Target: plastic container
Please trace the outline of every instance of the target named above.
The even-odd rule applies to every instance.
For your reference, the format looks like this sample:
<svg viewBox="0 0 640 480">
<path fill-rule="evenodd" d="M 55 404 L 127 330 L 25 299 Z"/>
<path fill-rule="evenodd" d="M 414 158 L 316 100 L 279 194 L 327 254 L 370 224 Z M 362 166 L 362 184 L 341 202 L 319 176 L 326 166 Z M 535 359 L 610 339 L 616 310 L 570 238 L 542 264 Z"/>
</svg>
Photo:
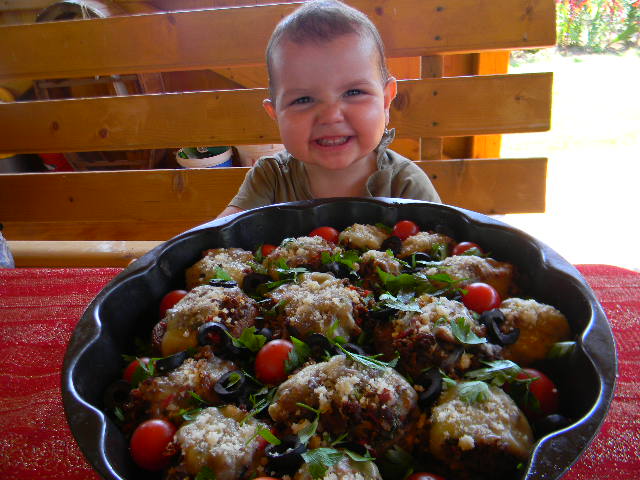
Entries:
<svg viewBox="0 0 640 480">
<path fill-rule="evenodd" d="M 176 154 L 176 160 L 178 164 L 184 168 L 203 168 L 226 167 L 233 167 L 233 162 L 232 158 L 233 152 L 231 147 L 205 147 L 189 148 L 185 147 L 180 149 Z"/>
<path fill-rule="evenodd" d="M 0 223 L 0 268 L 15 268 L 15 264 L 14 259 L 8 245 L 8 243 L 2 234 L 3 227 Z"/>
</svg>

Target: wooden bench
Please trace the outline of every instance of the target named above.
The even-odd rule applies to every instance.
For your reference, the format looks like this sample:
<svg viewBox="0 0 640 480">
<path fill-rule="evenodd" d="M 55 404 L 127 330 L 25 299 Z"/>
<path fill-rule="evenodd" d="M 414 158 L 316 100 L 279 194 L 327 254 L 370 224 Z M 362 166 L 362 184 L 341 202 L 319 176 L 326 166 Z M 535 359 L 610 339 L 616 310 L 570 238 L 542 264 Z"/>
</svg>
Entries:
<svg viewBox="0 0 640 480">
<path fill-rule="evenodd" d="M 172 72 L 212 71 L 239 87 L 206 90 L 0 103 L 0 153 L 25 153 L 108 151 L 171 148 L 196 145 L 242 145 L 279 143 L 278 129 L 262 110 L 261 101 L 266 95 L 264 48 L 275 24 L 300 3 L 283 2 L 278 4 L 125 15 L 103 18 L 0 26 L 0 87 L 24 80 L 65 79 L 134 74 L 168 75 Z M 430 175 L 444 202 L 489 214 L 545 211 L 546 158 L 499 159 L 499 134 L 544 131 L 550 128 L 552 73 L 506 74 L 507 51 L 555 45 L 555 0 L 354 0 L 346 2 L 363 11 L 376 23 L 385 42 L 392 72 L 399 78 L 398 95 L 392 106 L 391 123 L 399 137 L 391 147 L 417 161 Z M 152 246 L 217 215 L 236 192 L 247 168 L 181 169 L 0 174 L 0 218 L 19 266 L 62 266 L 123 265 Z M 228 0 L 227 4 L 241 5 L 256 2 Z M 491 67 L 497 58 L 503 66 Z"/>
</svg>

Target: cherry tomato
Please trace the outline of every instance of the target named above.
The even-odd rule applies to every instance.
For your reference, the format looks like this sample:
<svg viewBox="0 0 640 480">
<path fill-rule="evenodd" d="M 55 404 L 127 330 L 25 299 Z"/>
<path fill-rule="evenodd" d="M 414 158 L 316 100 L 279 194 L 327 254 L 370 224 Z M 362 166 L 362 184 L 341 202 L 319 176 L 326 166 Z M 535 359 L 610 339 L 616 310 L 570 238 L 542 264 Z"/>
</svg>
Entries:
<svg viewBox="0 0 640 480">
<path fill-rule="evenodd" d="M 140 363 L 148 364 L 150 359 L 147 357 L 141 357 L 141 358 L 134 360 L 128 364 L 123 373 L 123 379 L 130 383 L 131 383 L 134 375 Z"/>
<path fill-rule="evenodd" d="M 160 306 L 160 318 L 164 318 L 166 311 L 172 307 L 188 293 L 184 290 L 174 290 L 169 292 L 165 295 L 161 301 Z"/>
<path fill-rule="evenodd" d="M 540 407 L 539 410 L 533 408 L 529 405 L 521 405 L 522 411 L 530 418 L 538 418 L 557 413 L 559 406 L 559 393 L 553 381 L 545 374 L 538 370 L 530 368 L 524 368 L 522 372 L 517 375 L 516 379 L 538 378 L 530 383 L 529 388 L 530 393 L 537 399 Z"/>
<path fill-rule="evenodd" d="M 322 226 L 324 227 L 319 227 L 311 231 L 308 236 L 318 236 L 322 237 L 329 242 L 337 244 L 339 239 L 339 233 L 336 229 L 326 226 Z"/>
<path fill-rule="evenodd" d="M 417 472 L 419 473 L 414 473 L 408 477 L 407 478 L 406 480 L 445 480 L 445 478 L 439 475 L 430 473 L 422 472 Z"/>
<path fill-rule="evenodd" d="M 141 423 L 135 430 L 130 441 L 130 449 L 132 457 L 139 466 L 145 469 L 155 471 L 165 468 L 169 463 L 170 457 L 163 453 L 171 441 L 176 431 L 176 427 L 170 422 L 164 419 L 156 418 Z"/>
<path fill-rule="evenodd" d="M 452 251 L 452 255 L 461 255 L 468 250 L 475 248 L 481 253 L 484 253 L 480 246 L 475 243 L 464 241 L 466 242 L 461 242 L 459 243 L 454 247 Z"/>
<path fill-rule="evenodd" d="M 265 257 L 271 253 L 277 248 L 275 245 L 269 244 L 263 244 L 261 247 L 261 253 L 263 257 Z"/>
<path fill-rule="evenodd" d="M 496 308 L 500 305 L 501 301 L 500 297 L 495 288 L 488 284 L 480 282 L 476 282 L 465 286 L 466 294 L 462 294 L 462 301 L 467 308 L 479 313 Z"/>
<path fill-rule="evenodd" d="M 403 240 L 420 232 L 420 230 L 416 223 L 408 220 L 401 220 L 395 224 L 392 234 L 394 236 L 396 236 Z"/>
<path fill-rule="evenodd" d="M 282 339 L 277 339 L 266 343 L 257 354 L 255 362 L 255 370 L 256 376 L 261 382 L 272 385 L 284 381 L 287 377 L 285 363 L 288 358 L 289 354 L 294 347 L 290 341 Z"/>
</svg>

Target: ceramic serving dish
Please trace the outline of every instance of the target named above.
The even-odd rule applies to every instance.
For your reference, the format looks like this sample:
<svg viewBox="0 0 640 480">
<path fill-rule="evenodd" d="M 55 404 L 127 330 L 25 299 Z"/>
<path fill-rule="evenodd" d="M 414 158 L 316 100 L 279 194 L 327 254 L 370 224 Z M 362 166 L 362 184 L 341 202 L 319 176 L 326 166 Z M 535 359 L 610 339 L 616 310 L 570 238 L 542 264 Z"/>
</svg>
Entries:
<svg viewBox="0 0 640 480">
<path fill-rule="evenodd" d="M 253 210 L 205 224 L 182 234 L 160 245 L 120 273 L 98 294 L 85 311 L 72 336 L 64 359 L 62 389 L 65 411 L 70 428 L 88 461 L 105 479 L 128 479 L 154 477 L 139 470 L 130 459 L 127 442 L 115 424 L 102 411 L 102 396 L 107 386 L 121 375 L 122 354 L 134 352 L 133 339 L 138 336 L 146 339 L 157 320 L 159 302 L 166 291 L 184 287 L 184 270 L 198 260 L 204 249 L 233 246 L 253 250 L 261 243 L 278 244 L 283 238 L 305 235 L 315 227 L 329 225 L 340 230 L 354 223 L 384 223 L 390 226 L 403 219 L 413 220 L 423 229 L 438 229 L 460 241 L 473 241 L 489 249 L 493 258 L 513 263 L 523 275 L 519 282 L 524 291 L 537 300 L 553 305 L 565 314 L 577 339 L 577 347 L 565 362 L 557 380 L 562 393 L 562 411 L 574 421 L 569 427 L 539 439 L 519 479 L 558 479 L 579 457 L 599 429 L 612 399 L 617 367 L 617 362 L 613 336 L 603 311 L 590 288 L 576 269 L 547 246 L 521 231 L 489 217 L 463 209 L 424 202 L 380 198 L 376 199 L 329 199 L 276 205 Z"/>
</svg>

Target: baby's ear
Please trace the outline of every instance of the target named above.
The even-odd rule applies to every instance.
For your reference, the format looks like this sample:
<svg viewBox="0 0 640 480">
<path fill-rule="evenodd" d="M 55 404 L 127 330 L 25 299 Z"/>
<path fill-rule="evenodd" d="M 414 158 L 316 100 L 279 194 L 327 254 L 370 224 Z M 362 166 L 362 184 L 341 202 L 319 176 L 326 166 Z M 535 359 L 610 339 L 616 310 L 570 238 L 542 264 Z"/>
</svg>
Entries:
<svg viewBox="0 0 640 480">
<path fill-rule="evenodd" d="M 388 125 L 390 113 L 389 115 L 390 107 L 391 103 L 397 94 L 397 83 L 395 77 L 389 77 L 384 87 L 384 105 L 386 121 Z"/>
<path fill-rule="evenodd" d="M 268 99 L 264 99 L 262 103 L 263 107 L 269 116 L 274 120 L 276 120 L 276 115 L 275 106 L 271 99 L 267 98 Z"/>
</svg>

